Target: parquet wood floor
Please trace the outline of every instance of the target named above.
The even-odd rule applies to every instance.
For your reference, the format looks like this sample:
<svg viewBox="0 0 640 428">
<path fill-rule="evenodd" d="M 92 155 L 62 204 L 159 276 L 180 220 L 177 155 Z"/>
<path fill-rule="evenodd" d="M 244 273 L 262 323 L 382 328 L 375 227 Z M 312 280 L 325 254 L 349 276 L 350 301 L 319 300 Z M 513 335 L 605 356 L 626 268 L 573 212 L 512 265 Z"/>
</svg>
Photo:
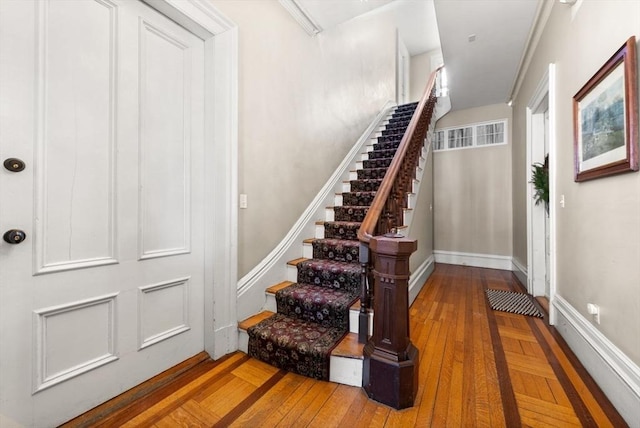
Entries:
<svg viewBox="0 0 640 428">
<path fill-rule="evenodd" d="M 205 360 L 179 375 L 162 387 L 130 404 L 109 410 L 109 403 L 70 422 L 64 426 L 182 427 L 454 427 L 572 427 L 623 427 L 625 423 L 555 331 L 542 319 L 492 311 L 486 303 L 485 292 L 487 288 L 522 291 L 512 272 L 439 264 L 410 309 L 412 341 L 420 351 L 419 386 L 414 408 L 398 411 L 369 400 L 360 388 L 313 380 L 277 369 L 238 352 L 217 361 Z"/>
</svg>

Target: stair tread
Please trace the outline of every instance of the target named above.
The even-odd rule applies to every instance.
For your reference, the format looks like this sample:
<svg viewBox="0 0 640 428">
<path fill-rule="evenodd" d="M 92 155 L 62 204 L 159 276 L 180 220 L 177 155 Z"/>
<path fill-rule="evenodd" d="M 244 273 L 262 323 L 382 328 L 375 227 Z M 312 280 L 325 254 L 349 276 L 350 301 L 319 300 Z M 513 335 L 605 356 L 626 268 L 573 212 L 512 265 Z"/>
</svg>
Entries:
<svg viewBox="0 0 640 428">
<path fill-rule="evenodd" d="M 359 245 L 359 241 L 355 241 L 351 240 L 335 238 L 313 238 L 304 241 L 310 241 L 310 243 L 318 242 L 320 243 L 324 242 L 331 243 L 337 242 L 335 243 L 340 243 L 343 245 L 351 246 L 355 246 Z"/>
<path fill-rule="evenodd" d="M 296 266 L 300 263 L 305 261 L 310 260 L 310 259 L 303 257 L 301 257 L 287 262 L 287 265 Z"/>
<path fill-rule="evenodd" d="M 347 270 L 360 272 L 360 266 L 354 263 L 325 259 L 305 259 L 304 262 L 309 264 L 316 265 L 320 263 L 327 265 L 334 264 L 337 266 L 343 266 L 347 268 Z"/>
<path fill-rule="evenodd" d="M 294 282 L 290 281 L 284 281 L 269 287 L 265 290 L 266 292 L 267 293 L 274 294 L 278 291 L 285 288 L 295 284 Z"/>
<path fill-rule="evenodd" d="M 338 357 L 343 357 L 357 359 L 364 359 L 363 354 L 364 344 L 358 343 L 358 335 L 355 333 L 348 333 L 338 344 L 331 353 L 331 356 Z"/>
<path fill-rule="evenodd" d="M 355 192 L 344 192 L 340 193 L 343 194 L 341 195 L 354 193 L 363 194 L 373 194 L 378 193 L 375 191 L 359 191 Z"/>
<path fill-rule="evenodd" d="M 274 315 L 274 312 L 268 311 L 265 310 L 246 319 L 238 323 L 238 327 L 242 330 L 246 330 L 252 326 Z"/>
</svg>

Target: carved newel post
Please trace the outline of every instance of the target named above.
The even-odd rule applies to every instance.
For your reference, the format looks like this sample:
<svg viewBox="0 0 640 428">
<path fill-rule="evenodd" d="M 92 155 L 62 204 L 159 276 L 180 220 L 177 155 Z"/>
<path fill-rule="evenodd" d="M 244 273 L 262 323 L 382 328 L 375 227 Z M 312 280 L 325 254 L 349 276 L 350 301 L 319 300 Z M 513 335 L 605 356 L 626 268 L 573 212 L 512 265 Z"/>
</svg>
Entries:
<svg viewBox="0 0 640 428">
<path fill-rule="evenodd" d="M 408 292 L 410 255 L 417 250 L 417 241 L 399 237 L 380 236 L 371 238 L 370 249 L 374 257 L 374 322 L 373 335 L 364 349 L 364 361 L 363 386 L 369 397 L 377 401 L 397 409 L 412 407 L 417 392 L 418 380 L 419 357 L 417 348 L 411 343 L 409 335 L 409 296 Z"/>
</svg>

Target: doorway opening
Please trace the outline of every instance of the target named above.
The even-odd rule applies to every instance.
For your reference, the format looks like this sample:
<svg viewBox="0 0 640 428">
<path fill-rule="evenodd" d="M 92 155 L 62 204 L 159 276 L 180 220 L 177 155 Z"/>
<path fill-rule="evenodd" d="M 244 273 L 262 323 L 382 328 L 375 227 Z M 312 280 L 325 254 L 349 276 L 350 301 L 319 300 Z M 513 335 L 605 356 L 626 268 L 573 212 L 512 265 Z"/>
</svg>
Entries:
<svg viewBox="0 0 640 428">
<path fill-rule="evenodd" d="M 549 300 L 550 324 L 554 324 L 555 318 L 552 302 L 555 291 L 555 208 L 554 199 L 555 191 L 554 187 L 555 175 L 555 112 L 554 93 L 555 85 L 554 64 L 550 64 L 548 71 L 538 86 L 526 109 L 527 119 L 527 242 L 528 249 L 527 264 L 527 291 L 534 296 L 544 296 Z M 534 190 L 531 182 L 531 166 L 538 163 L 543 164 L 548 156 L 550 194 L 548 208 L 542 204 L 536 205 L 533 199 Z"/>
</svg>

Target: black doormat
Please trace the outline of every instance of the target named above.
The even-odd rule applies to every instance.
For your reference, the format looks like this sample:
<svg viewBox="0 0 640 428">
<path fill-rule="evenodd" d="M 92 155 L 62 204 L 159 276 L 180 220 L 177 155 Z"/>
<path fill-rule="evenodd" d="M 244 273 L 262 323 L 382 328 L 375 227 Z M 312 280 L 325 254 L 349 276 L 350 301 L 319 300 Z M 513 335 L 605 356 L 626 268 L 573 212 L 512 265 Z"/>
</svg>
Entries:
<svg viewBox="0 0 640 428">
<path fill-rule="evenodd" d="M 543 314 L 539 310 L 533 302 L 532 297 L 525 293 L 512 292 L 500 290 L 487 289 L 486 292 L 489 304 L 493 310 L 543 318 Z"/>
</svg>

